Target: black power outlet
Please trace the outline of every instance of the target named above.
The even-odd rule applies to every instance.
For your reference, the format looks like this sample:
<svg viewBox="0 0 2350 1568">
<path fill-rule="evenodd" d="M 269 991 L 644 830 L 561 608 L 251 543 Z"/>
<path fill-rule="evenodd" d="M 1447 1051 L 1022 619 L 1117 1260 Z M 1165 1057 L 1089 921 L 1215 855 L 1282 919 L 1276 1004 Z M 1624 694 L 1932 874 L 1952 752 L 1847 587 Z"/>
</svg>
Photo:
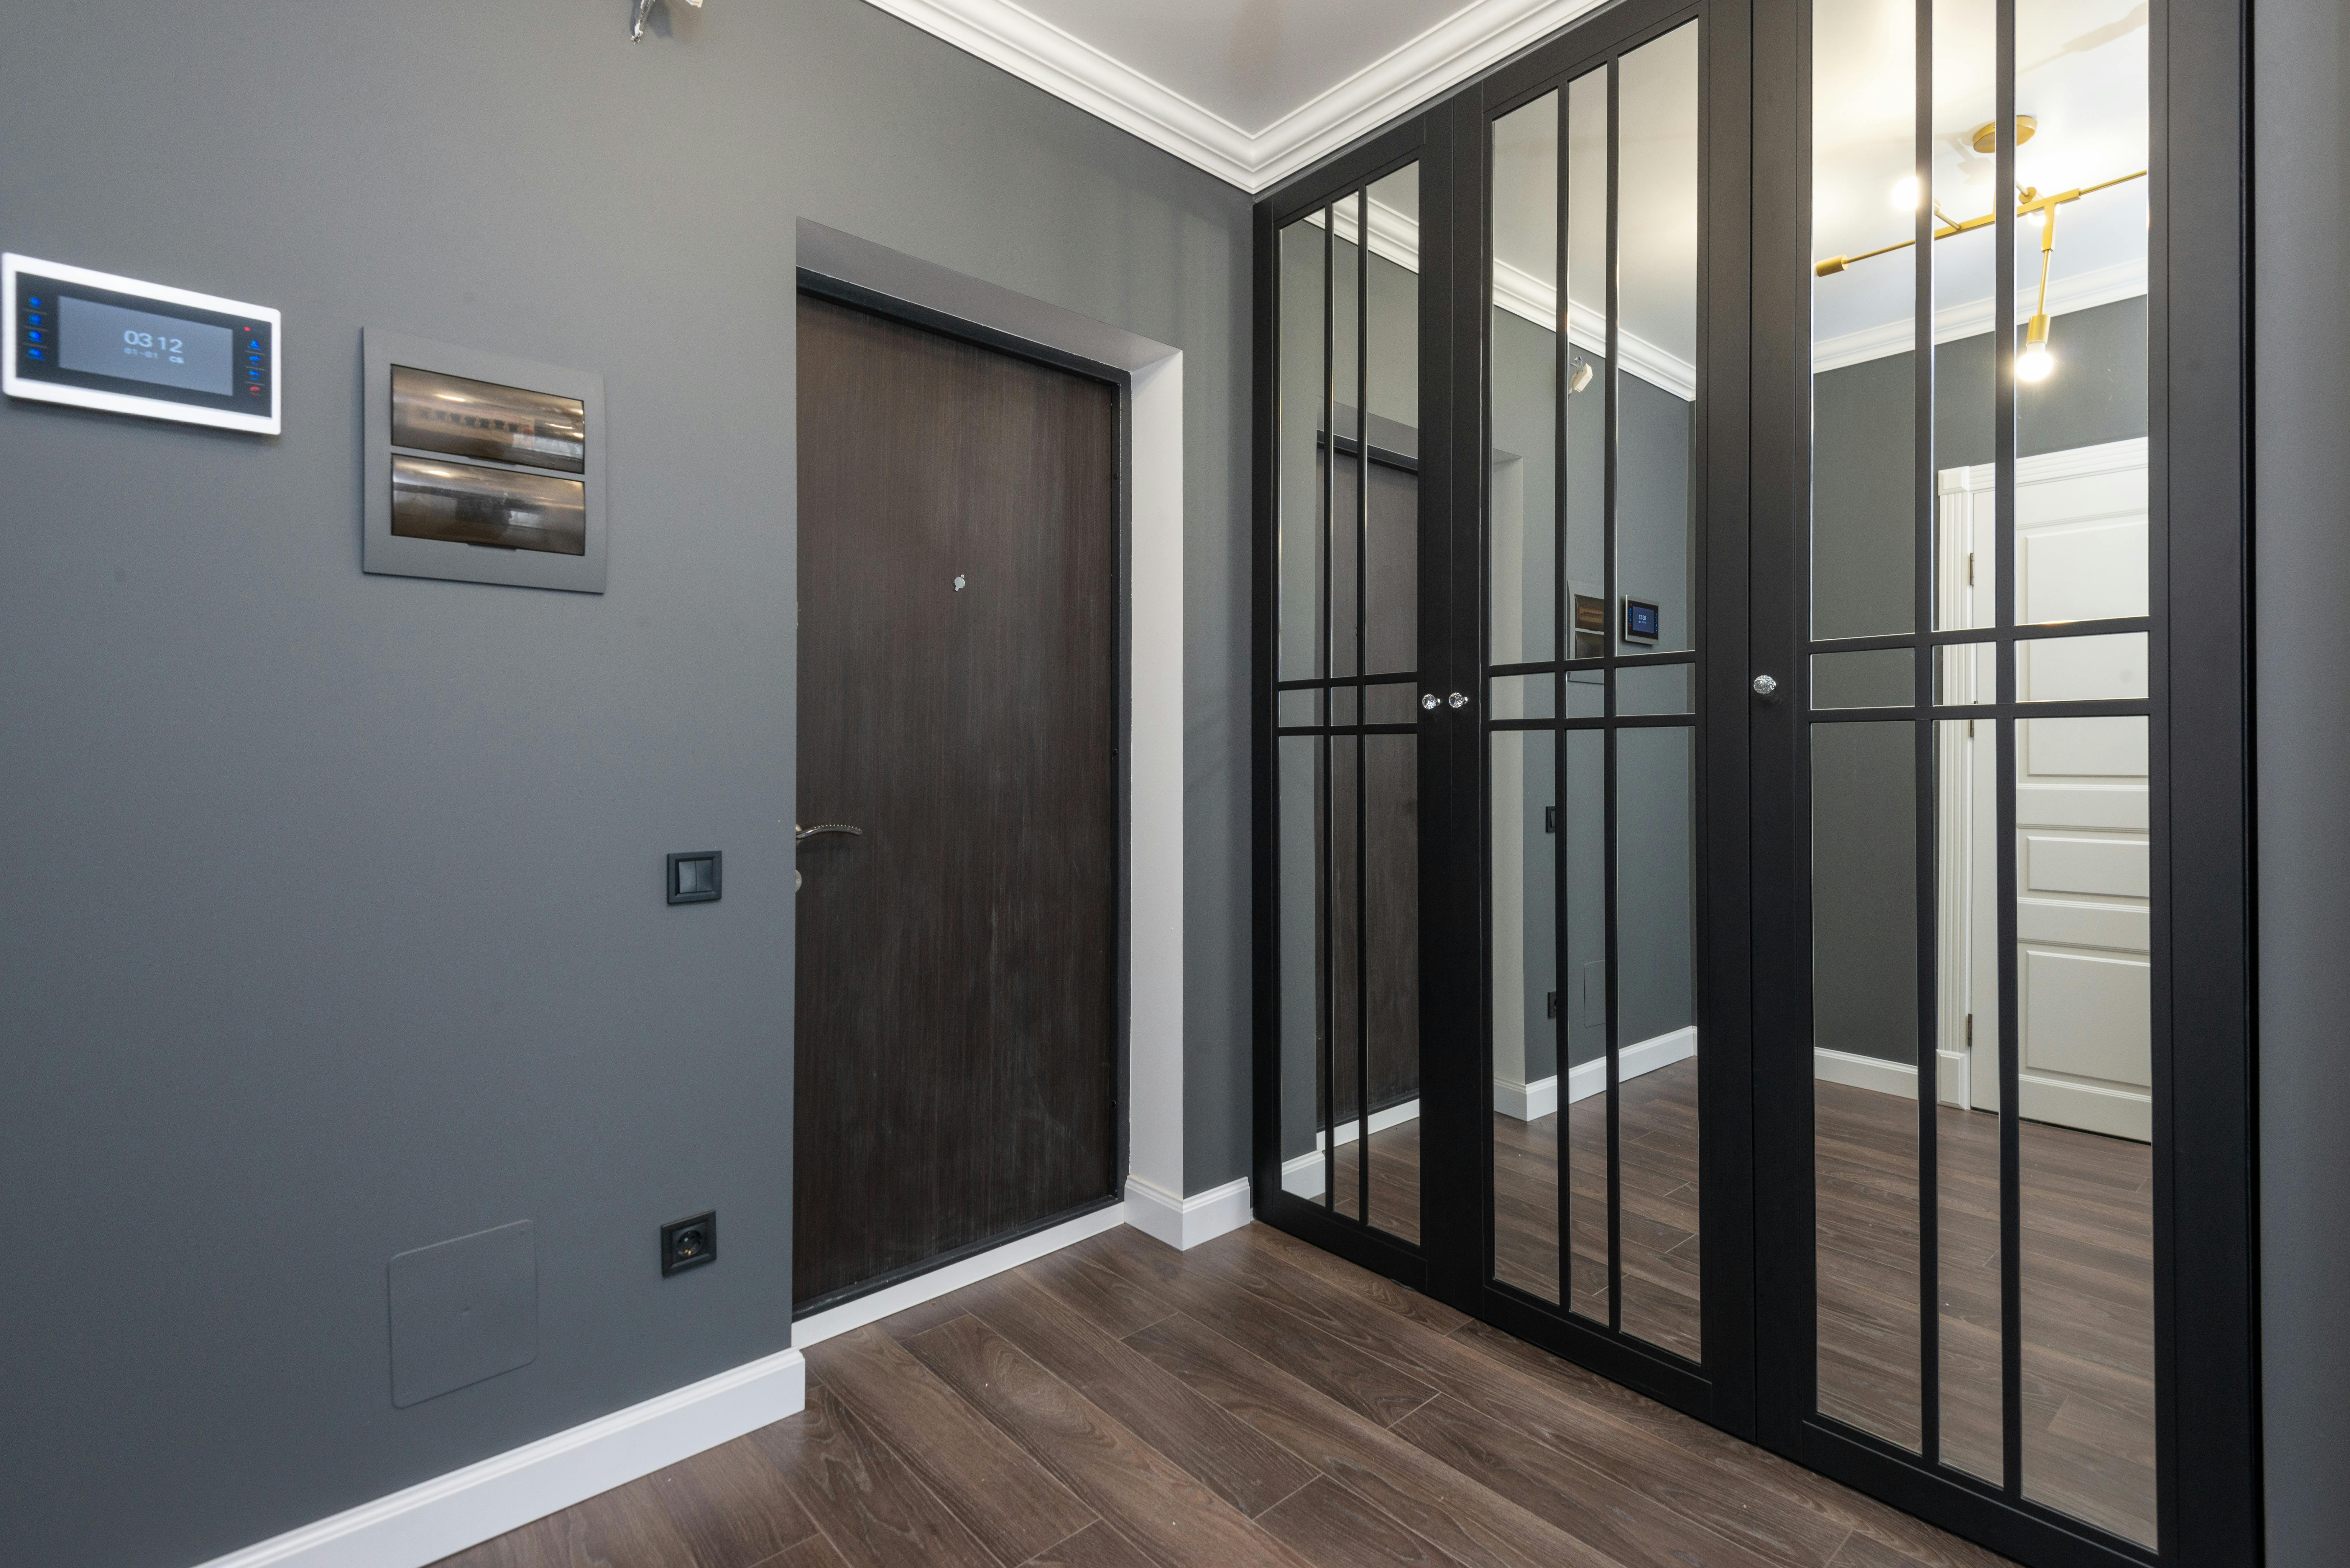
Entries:
<svg viewBox="0 0 2350 1568">
<path fill-rule="evenodd" d="M 660 1232 L 660 1272 L 664 1277 L 715 1261 L 718 1251 L 714 1211 L 707 1212 L 662 1225 Z"/>
</svg>

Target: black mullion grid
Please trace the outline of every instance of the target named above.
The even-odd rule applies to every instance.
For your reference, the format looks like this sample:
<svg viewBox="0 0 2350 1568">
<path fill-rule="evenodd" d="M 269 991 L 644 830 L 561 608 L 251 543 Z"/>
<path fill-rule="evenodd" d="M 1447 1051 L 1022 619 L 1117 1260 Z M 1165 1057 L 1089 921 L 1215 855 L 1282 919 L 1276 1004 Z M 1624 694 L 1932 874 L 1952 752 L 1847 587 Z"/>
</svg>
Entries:
<svg viewBox="0 0 2350 1568">
<path fill-rule="evenodd" d="M 1330 695 L 1326 684 L 1332 672 L 1335 628 L 1332 608 L 1336 493 L 1336 441 L 1327 438 L 1322 443 L 1320 592 L 1318 597 L 1317 650 L 1326 687 L 1317 704 L 1322 723 L 1319 762 L 1320 807 L 1318 827 L 1321 875 L 1317 947 L 1322 956 L 1323 1026 L 1320 1031 L 1321 1080 L 1321 1135 L 1326 1168 L 1322 1198 L 1326 1211 L 1335 1211 L 1335 1105 L 1336 951 L 1333 938 L 1335 847 L 1332 841 L 1334 745 L 1329 733 Z M 1326 438 L 1336 437 L 1334 361 L 1335 202 L 1324 206 L 1322 427 Z"/>
<path fill-rule="evenodd" d="M 1549 659 L 1491 665 L 1486 673 L 1494 678 L 1550 673 L 1555 670 L 1575 671 L 1604 669 L 1606 661 L 1599 657 L 1575 659 Z M 1628 669 L 1696 663 L 1697 656 L 1693 649 L 1674 653 L 1625 656 L 1617 660 L 1618 667 Z M 1286 686 L 1304 687 L 1316 684 L 1309 680 L 1283 683 Z"/>
<path fill-rule="evenodd" d="M 2020 1073 L 2015 842 L 2017 724 L 2012 719 L 1996 724 L 1997 781 L 2000 1083 L 2002 1490 L 2011 1500 L 2022 1497 L 2022 1410 L 2020 1146 Z M 1996 630 L 2000 633 L 1995 687 L 2002 712 L 2010 711 L 2015 697 L 2014 602 L 2017 428 L 2014 246 L 2016 173 L 2015 0 L 1995 0 L 1995 276 L 1994 305 Z"/>
<path fill-rule="evenodd" d="M 1506 719 L 1489 721 L 1488 728 L 1500 732 L 1530 732 L 1559 728 L 1565 732 L 1599 731 L 1609 728 L 1623 729 L 1690 727 L 1695 723 L 1693 714 L 1623 715 L 1611 719 L 1590 717 L 1564 719 L 1547 718 Z M 1909 717 L 1909 710 L 1898 710 L 1897 717 Z"/>
<path fill-rule="evenodd" d="M 1368 1189 L 1369 1169 L 1368 970 L 1367 738 L 1358 728 L 1366 718 L 1367 512 L 1370 485 L 1367 462 L 1357 457 L 1354 629 L 1355 740 L 1356 917 L 1355 920 L 1357 1012 L 1358 1221 L 1367 1227 L 1370 1224 Z M 1357 439 L 1361 449 L 1371 445 L 1367 400 L 1367 267 L 1368 251 L 1367 184 L 1354 193 L 1357 206 Z"/>
<path fill-rule="evenodd" d="M 1934 656 L 1923 640 L 1935 625 L 1934 534 L 1937 516 L 1935 430 L 1933 213 L 1933 0 L 1914 0 L 1914 160 L 1918 193 L 1914 221 L 1914 299 L 1913 482 L 1915 488 L 1913 628 L 1919 643 L 1913 656 L 1916 801 L 1916 929 L 1918 971 L 1917 1048 L 1920 1454 L 1929 1464 L 1939 1463 L 1939 1096 L 1938 872 L 1936 723 L 1931 717 Z"/>
<path fill-rule="evenodd" d="M 1905 648 L 1924 644 L 1936 648 L 1993 642 L 2010 638 L 2025 641 L 2149 631 L 2152 622 L 2149 616 L 2134 616 L 1996 628 L 1960 628 L 1929 633 L 1921 638 L 1916 634 L 1886 634 L 1808 641 L 1806 650 L 1813 653 L 1855 652 Z"/>
<path fill-rule="evenodd" d="M 1603 784 L 1605 951 L 1607 981 L 1605 1059 L 1609 1330 L 1621 1332 L 1620 1096 L 1618 1080 L 1618 971 L 1617 809 L 1616 669 L 1619 593 L 1617 579 L 1617 467 L 1620 342 L 1618 168 L 1620 99 L 1620 57 L 1612 57 L 1607 63 L 1606 349 L 1608 369 L 1604 406 L 1604 595 L 1608 615 L 1603 642 L 1603 716 L 1610 722 L 1604 730 Z M 1569 1147 L 1562 1126 L 1562 1151 Z"/>
<path fill-rule="evenodd" d="M 1574 1261 L 1570 1085 L 1572 1029 L 1569 1020 L 1571 944 L 1568 919 L 1570 864 L 1567 847 L 1570 836 L 1566 734 L 1566 659 L 1573 651 L 1565 522 L 1568 484 L 1568 382 L 1572 359 L 1569 226 L 1571 191 L 1569 134 L 1572 78 L 1561 80 L 1555 88 L 1554 120 L 1555 157 L 1555 267 L 1556 288 L 1555 323 L 1553 538 L 1554 604 L 1551 659 L 1554 813 L 1557 829 L 1553 841 L 1554 981 L 1563 1003 L 1553 1024 L 1557 1103 L 1555 1113 L 1558 1158 L 1555 1219 L 1558 1235 L 1558 1301 L 1563 1311 L 1574 1311 Z"/>
<path fill-rule="evenodd" d="M 2009 719 L 2117 717 L 2146 716 L 2149 711 L 2149 702 L 2139 699 L 2060 701 L 1933 705 L 1928 715 L 1933 719 L 2004 720 Z M 1810 723 L 1859 722 L 1913 720 L 1918 715 L 1913 707 L 1901 706 L 1820 710 L 1806 716 Z M 1638 721 L 1627 719 L 1619 722 L 1629 725 Z"/>
</svg>

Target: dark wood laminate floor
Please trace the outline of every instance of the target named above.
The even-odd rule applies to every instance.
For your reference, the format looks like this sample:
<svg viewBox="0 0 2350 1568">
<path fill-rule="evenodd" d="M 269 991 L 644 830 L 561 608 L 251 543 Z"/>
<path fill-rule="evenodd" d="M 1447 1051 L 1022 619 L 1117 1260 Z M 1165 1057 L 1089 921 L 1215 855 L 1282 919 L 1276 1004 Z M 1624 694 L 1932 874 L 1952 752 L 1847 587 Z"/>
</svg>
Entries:
<svg viewBox="0 0 2350 1568">
<path fill-rule="evenodd" d="M 1507 1568 L 1992 1568 L 2002 1560 L 1622 1389 L 1266 1227 L 1256 1225 L 1182 1254 L 1125 1228 L 809 1350 L 806 1412 L 469 1551 L 443 1568 L 853 1568 L 886 1564 L 1087 1568 L 1334 1568 L 1381 1564 Z"/>
</svg>

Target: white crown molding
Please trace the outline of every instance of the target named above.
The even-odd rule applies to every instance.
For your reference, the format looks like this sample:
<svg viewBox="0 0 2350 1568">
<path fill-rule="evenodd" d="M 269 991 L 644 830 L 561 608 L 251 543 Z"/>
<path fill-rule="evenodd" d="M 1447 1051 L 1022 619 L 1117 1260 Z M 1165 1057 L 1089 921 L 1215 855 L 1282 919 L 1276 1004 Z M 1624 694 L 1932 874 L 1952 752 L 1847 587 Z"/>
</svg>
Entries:
<svg viewBox="0 0 2350 1568">
<path fill-rule="evenodd" d="M 1258 192 L 1397 116 L 1437 96 L 1603 4 L 1606 0 L 1473 0 L 1445 20 L 1258 131 L 1250 132 L 1007 0 L 868 0 L 880 8 L 1251 193 Z"/>
<path fill-rule="evenodd" d="M 2047 306 L 2052 317 L 2145 295 L 2148 291 L 2146 262 L 2140 258 L 2050 281 Z M 1814 366 L 1815 374 L 1912 350 L 1915 336 L 1908 320 L 1898 320 L 1820 340 L 1814 345 Z M 1993 321 L 1994 301 L 1984 297 L 1944 307 L 1936 313 L 1933 340 L 1939 345 L 1990 332 Z M 2017 293 L 2017 323 L 2029 321 L 2033 297 L 2020 283 Z"/>
</svg>

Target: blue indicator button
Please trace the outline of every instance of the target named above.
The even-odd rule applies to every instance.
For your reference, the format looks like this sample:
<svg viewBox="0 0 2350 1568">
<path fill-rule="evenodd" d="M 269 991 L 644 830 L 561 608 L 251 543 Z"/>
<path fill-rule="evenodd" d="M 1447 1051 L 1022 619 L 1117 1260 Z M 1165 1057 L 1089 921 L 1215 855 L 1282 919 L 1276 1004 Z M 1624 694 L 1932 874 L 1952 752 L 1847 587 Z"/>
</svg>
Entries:
<svg viewBox="0 0 2350 1568">
<path fill-rule="evenodd" d="M 249 354 L 248 357 L 249 363 L 257 364 L 261 362 L 262 357 L 257 354 Z"/>
<path fill-rule="evenodd" d="M 28 312 L 26 319 L 30 325 L 38 326 L 45 324 L 45 316 L 37 312 Z"/>
<path fill-rule="evenodd" d="M 29 358 L 45 358 L 45 350 L 39 348 L 30 348 L 26 351 Z"/>
<path fill-rule="evenodd" d="M 44 304 L 42 299 L 36 296 L 27 298 L 26 305 L 32 308 L 42 308 Z"/>
<path fill-rule="evenodd" d="M 27 337 L 31 341 L 39 342 L 44 339 L 44 335 L 39 329 L 32 329 L 27 331 Z"/>
</svg>

